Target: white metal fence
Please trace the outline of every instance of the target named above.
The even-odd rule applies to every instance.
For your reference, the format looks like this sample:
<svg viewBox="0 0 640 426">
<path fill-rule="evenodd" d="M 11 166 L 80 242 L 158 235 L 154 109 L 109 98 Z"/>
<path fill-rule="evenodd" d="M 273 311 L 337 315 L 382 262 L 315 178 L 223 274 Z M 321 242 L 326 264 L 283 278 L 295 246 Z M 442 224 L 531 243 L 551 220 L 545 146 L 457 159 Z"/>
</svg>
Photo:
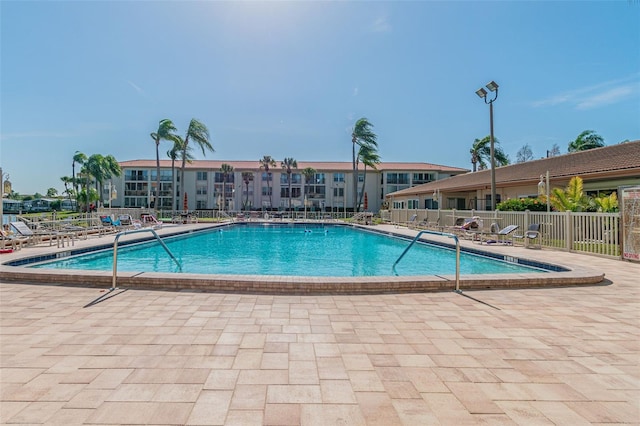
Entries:
<svg viewBox="0 0 640 426">
<path fill-rule="evenodd" d="M 543 247 L 615 257 L 621 256 L 621 234 L 620 213 L 551 212 L 515 212 L 467 210 L 448 210 L 406 209 L 404 210 L 390 210 L 381 212 L 382 219 L 395 224 L 422 227 L 446 228 L 454 225 L 457 218 L 466 218 L 476 216 L 481 217 L 484 228 L 488 229 L 493 222 L 497 223 L 500 228 L 510 225 L 519 225 L 519 231 L 525 230 L 532 224 L 541 224 L 541 243 Z"/>
</svg>

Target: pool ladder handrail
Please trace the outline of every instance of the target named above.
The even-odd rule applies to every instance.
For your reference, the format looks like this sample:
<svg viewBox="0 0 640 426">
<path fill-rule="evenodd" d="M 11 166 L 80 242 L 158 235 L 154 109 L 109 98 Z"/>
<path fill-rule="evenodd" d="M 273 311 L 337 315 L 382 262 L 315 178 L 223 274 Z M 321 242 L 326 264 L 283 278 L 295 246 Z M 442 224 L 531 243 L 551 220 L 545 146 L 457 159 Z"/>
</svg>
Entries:
<svg viewBox="0 0 640 426">
<path fill-rule="evenodd" d="M 181 271 L 182 270 L 182 266 L 166 245 L 158 235 L 154 229 L 150 228 L 143 228 L 139 229 L 129 230 L 122 231 L 116 234 L 113 245 L 113 267 L 112 286 L 111 290 L 114 290 L 116 287 L 117 269 L 117 257 L 118 241 L 120 237 L 125 235 L 143 232 L 151 232 L 169 255 L 176 263 Z"/>
<path fill-rule="evenodd" d="M 458 236 L 454 234 L 435 231 L 426 230 L 422 230 L 415 236 L 409 245 L 398 258 L 393 265 L 392 270 L 395 275 L 398 275 L 396 271 L 396 266 L 408 251 L 420 237 L 424 234 L 428 234 L 444 236 L 454 239 L 456 246 L 456 286 L 455 291 L 459 293 L 460 269 L 460 244 Z"/>
</svg>

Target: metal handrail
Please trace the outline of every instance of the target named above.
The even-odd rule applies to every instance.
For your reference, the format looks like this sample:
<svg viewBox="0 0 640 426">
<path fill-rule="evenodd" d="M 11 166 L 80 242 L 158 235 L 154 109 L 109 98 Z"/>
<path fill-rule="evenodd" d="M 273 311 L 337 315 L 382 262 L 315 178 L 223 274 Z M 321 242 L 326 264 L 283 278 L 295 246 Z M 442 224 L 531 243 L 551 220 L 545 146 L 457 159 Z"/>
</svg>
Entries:
<svg viewBox="0 0 640 426">
<path fill-rule="evenodd" d="M 143 229 L 126 230 L 118 233 L 115 237 L 113 245 L 114 246 L 113 253 L 113 269 L 112 286 L 111 290 L 114 290 L 116 288 L 117 268 L 117 257 L 118 241 L 120 237 L 124 235 L 137 233 L 144 232 L 151 232 L 169 255 L 176 263 L 181 272 L 182 266 L 180 263 L 170 251 L 166 245 L 158 235 L 154 229 L 150 228 L 141 228 Z"/>
<path fill-rule="evenodd" d="M 396 266 L 399 262 L 418 239 L 424 234 L 431 234 L 435 235 L 446 236 L 454 239 L 456 246 L 456 286 L 455 291 L 459 293 L 460 267 L 460 243 L 458 237 L 454 234 L 434 231 L 424 230 L 418 233 L 413 239 L 409 245 L 394 263 L 392 268 L 393 274 L 398 275 L 396 271 Z"/>
</svg>

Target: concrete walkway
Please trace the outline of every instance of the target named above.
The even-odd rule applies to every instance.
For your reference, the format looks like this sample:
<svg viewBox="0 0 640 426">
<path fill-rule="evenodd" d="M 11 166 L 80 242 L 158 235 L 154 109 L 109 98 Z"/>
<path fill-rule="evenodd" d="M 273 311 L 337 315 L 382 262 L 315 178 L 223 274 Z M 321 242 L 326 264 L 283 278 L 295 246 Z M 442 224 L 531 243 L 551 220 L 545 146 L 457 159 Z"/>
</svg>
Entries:
<svg viewBox="0 0 640 426">
<path fill-rule="evenodd" d="M 0 282 L 0 424 L 7 424 L 308 425 L 558 424 L 640 424 L 640 264 L 538 249 L 535 258 L 604 271 L 607 281 L 602 285 L 543 289 L 468 291 L 461 295 L 452 292 L 350 296 L 280 296 L 132 290 L 113 293 L 98 303 L 84 307 L 106 293 L 99 288 L 77 288 Z"/>
</svg>

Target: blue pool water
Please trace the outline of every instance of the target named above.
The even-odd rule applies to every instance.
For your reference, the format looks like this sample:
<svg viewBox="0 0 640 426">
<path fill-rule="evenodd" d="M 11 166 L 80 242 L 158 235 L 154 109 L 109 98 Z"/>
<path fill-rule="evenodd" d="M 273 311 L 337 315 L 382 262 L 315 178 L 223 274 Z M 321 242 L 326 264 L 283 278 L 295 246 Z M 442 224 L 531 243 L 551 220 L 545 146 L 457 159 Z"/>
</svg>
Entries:
<svg viewBox="0 0 640 426">
<path fill-rule="evenodd" d="M 118 248 L 118 271 L 163 272 L 175 272 L 209 274 L 312 276 L 393 276 L 392 266 L 408 245 L 410 241 L 342 226 L 311 227 L 297 226 L 238 225 L 164 240 L 169 249 L 182 264 L 181 271 L 157 241 Z M 425 244 L 415 244 L 397 265 L 396 270 L 399 276 L 420 275 L 451 275 L 455 273 L 455 251 Z M 536 272 L 541 270 L 469 254 L 461 253 L 461 274 L 482 274 Z M 107 251 L 67 258 L 35 266 L 46 268 L 92 270 L 113 270 L 113 251 Z"/>
</svg>

